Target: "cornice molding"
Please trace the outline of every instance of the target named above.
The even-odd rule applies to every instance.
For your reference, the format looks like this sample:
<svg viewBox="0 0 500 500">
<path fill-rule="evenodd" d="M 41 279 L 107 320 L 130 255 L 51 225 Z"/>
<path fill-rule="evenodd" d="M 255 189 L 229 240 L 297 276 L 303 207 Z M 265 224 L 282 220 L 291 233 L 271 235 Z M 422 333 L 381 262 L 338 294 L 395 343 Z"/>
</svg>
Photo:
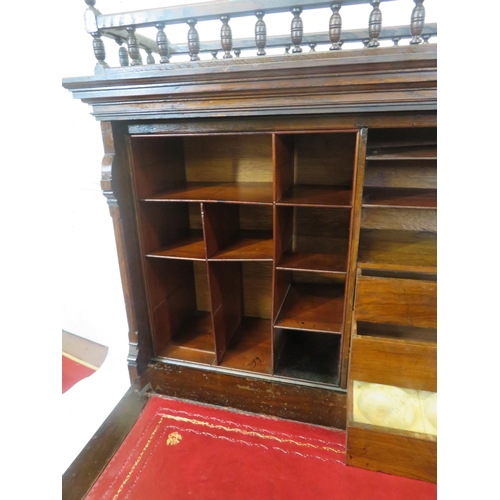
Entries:
<svg viewBox="0 0 500 500">
<path fill-rule="evenodd" d="M 192 63 L 157 65 L 110 69 L 101 75 L 64 79 L 63 86 L 74 93 L 74 97 L 92 106 L 94 116 L 100 120 L 125 120 L 274 115 L 292 114 L 409 111 L 435 110 L 437 106 L 437 49 L 435 45 L 413 46 L 354 50 L 333 54 L 329 52 L 289 56 L 210 61 Z"/>
</svg>

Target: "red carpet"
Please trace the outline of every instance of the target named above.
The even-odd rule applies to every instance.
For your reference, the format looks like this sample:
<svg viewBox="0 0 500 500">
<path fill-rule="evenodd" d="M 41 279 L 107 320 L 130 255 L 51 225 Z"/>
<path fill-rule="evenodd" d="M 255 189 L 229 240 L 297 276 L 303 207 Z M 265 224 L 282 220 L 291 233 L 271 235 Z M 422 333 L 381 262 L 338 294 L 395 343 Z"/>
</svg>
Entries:
<svg viewBox="0 0 500 500">
<path fill-rule="evenodd" d="M 62 393 L 66 392 L 78 382 L 83 379 L 91 375 L 95 372 L 95 369 L 89 367 L 81 363 L 76 360 L 70 358 L 63 354 L 62 357 Z"/>
<path fill-rule="evenodd" d="M 278 419 L 256 416 L 165 398 L 152 397 L 133 429 L 88 495 L 87 500 L 121 499 L 138 500 L 186 499 L 207 500 L 299 500 L 369 500 L 428 500 L 436 498 L 436 485 L 344 466 L 345 432 Z"/>
</svg>

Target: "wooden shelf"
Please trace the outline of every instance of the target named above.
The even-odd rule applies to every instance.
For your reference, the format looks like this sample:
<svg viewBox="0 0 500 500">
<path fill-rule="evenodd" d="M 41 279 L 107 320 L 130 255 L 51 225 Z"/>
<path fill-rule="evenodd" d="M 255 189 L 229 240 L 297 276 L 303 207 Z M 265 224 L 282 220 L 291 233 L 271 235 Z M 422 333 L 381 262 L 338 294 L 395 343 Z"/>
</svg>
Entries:
<svg viewBox="0 0 500 500">
<path fill-rule="evenodd" d="M 344 301 L 344 285 L 332 285 L 301 283 L 292 283 L 287 294 L 275 325 L 282 328 L 323 332 L 341 334 L 342 330 Z"/>
<path fill-rule="evenodd" d="M 144 199 L 143 201 L 186 201 L 209 202 L 257 203 L 272 204 L 273 200 L 273 193 L 272 183 L 262 182 L 247 182 L 243 183 L 188 183 L 173 187 L 163 192 Z"/>
<path fill-rule="evenodd" d="M 340 341 L 340 337 L 326 334 L 289 330 L 282 333 L 285 337 L 276 365 L 275 375 L 289 378 L 306 380 L 334 385 L 338 385 L 338 372 Z"/>
<path fill-rule="evenodd" d="M 437 160 L 437 150 L 436 145 L 406 145 L 408 146 L 382 147 L 371 146 L 367 153 L 366 159 L 371 161 L 376 160 Z"/>
<path fill-rule="evenodd" d="M 232 240 L 221 249 L 214 254 L 209 260 L 235 260 L 239 261 L 244 260 L 273 261 L 273 241 L 272 232 L 258 231 L 240 231 L 238 237 Z"/>
<path fill-rule="evenodd" d="M 348 188 L 326 186 L 314 185 L 295 185 L 286 191 L 280 200 L 276 201 L 278 205 L 310 206 L 327 207 L 350 207 L 352 203 L 352 190 Z"/>
<path fill-rule="evenodd" d="M 363 207 L 420 208 L 425 209 L 432 208 L 437 208 L 437 191 L 433 189 L 403 188 L 371 187 L 365 187 L 363 193 Z"/>
<path fill-rule="evenodd" d="M 205 260 L 206 256 L 205 245 L 202 234 L 194 234 L 189 237 L 182 240 L 176 243 L 152 252 L 148 253 L 146 257 L 159 258 L 171 258 L 176 259 L 199 260 Z"/>
<path fill-rule="evenodd" d="M 400 325 L 365 322 L 357 322 L 356 328 L 358 336 L 366 336 L 409 341 L 429 342 L 435 344 L 437 341 L 437 330 L 433 328 L 425 328 Z"/>
<path fill-rule="evenodd" d="M 277 269 L 299 271 L 314 271 L 341 274 L 346 274 L 347 266 L 347 253 L 345 252 L 339 255 L 333 254 L 294 253 L 292 252 L 287 252 L 281 258 L 276 267 Z"/>
<path fill-rule="evenodd" d="M 212 323 L 211 316 L 209 312 L 198 311 L 192 320 L 187 322 L 170 342 L 164 351 L 160 353 L 160 357 L 210 364 L 214 361 L 215 357 L 214 342 L 212 331 Z"/>
<path fill-rule="evenodd" d="M 360 236 L 358 263 L 358 268 L 366 269 L 426 273 L 437 273 L 437 234 L 433 232 L 427 232 L 396 230 L 374 230 L 362 229 Z"/>
<path fill-rule="evenodd" d="M 234 335 L 229 346 L 226 351 L 222 360 L 219 366 L 253 372 L 272 374 L 271 333 L 271 321 L 267 319 L 245 317 Z"/>
</svg>

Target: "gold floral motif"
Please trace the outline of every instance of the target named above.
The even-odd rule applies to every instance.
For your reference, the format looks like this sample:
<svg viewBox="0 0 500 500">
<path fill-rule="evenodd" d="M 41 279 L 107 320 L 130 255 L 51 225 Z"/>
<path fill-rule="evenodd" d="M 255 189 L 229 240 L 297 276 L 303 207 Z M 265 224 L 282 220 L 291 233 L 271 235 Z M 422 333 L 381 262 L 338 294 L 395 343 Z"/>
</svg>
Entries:
<svg viewBox="0 0 500 500">
<path fill-rule="evenodd" d="M 166 442 L 167 445 L 172 446 L 179 444 L 179 443 L 182 439 L 182 436 L 177 432 L 172 432 L 174 433 L 169 434 Z"/>
</svg>

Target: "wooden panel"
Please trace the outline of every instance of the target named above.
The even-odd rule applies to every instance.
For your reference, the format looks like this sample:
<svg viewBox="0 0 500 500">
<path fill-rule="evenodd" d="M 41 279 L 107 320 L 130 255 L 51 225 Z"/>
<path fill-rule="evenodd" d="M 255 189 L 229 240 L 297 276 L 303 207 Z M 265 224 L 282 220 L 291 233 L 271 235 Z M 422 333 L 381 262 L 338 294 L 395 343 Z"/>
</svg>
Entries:
<svg viewBox="0 0 500 500">
<path fill-rule="evenodd" d="M 272 183 L 272 165 L 271 134 L 243 134 L 242 135 L 212 136 L 189 136 L 184 138 L 186 174 L 186 182 L 216 182 L 227 183 L 264 182 Z"/>
<path fill-rule="evenodd" d="M 184 160 L 182 140 L 178 138 L 167 138 L 149 137 L 147 138 L 131 138 L 132 152 L 132 170 L 135 187 L 135 191 L 137 199 L 142 199 L 163 191 L 174 185 L 181 184 L 186 181 L 184 166 Z"/>
<path fill-rule="evenodd" d="M 148 367 L 147 375 L 153 389 L 156 393 L 217 405 L 309 423 L 328 426 L 339 429 L 346 429 L 346 393 L 308 386 L 304 386 L 217 372 L 208 372 L 186 366 L 178 366 L 165 363 L 157 363 Z"/>
<path fill-rule="evenodd" d="M 340 285 L 330 285 L 294 283 L 289 290 L 280 313 L 276 322 L 276 327 L 316 331 L 335 333 L 342 334 L 344 299 L 344 286 Z"/>
<path fill-rule="evenodd" d="M 363 192 L 363 207 L 390 207 L 413 208 L 437 208 L 437 193 L 435 189 L 392 188 L 378 187 L 366 187 Z"/>
<path fill-rule="evenodd" d="M 315 185 L 352 187 L 356 134 L 352 133 L 334 133 L 324 134 L 301 134 L 295 136 L 294 165 L 294 185 Z"/>
<path fill-rule="evenodd" d="M 211 262 L 208 264 L 209 274 L 209 284 L 216 346 L 217 362 L 220 362 L 234 334 L 241 322 L 243 315 L 243 301 L 241 264 L 238 262 Z"/>
<path fill-rule="evenodd" d="M 273 370 L 271 351 L 271 322 L 268 320 L 247 317 L 243 319 L 240 326 L 234 335 L 230 345 L 227 349 L 219 366 L 252 372 L 272 374 Z"/>
<path fill-rule="evenodd" d="M 308 206 L 339 207 L 349 207 L 351 203 L 352 192 L 349 188 L 322 186 L 308 186 L 296 185 L 285 192 L 281 198 L 277 200 L 281 205 L 299 205 Z"/>
<path fill-rule="evenodd" d="M 366 425 L 358 425 L 350 423 L 347 430 L 347 446 L 346 461 L 348 465 L 424 481 L 437 482 L 437 440 L 424 438 L 417 434 L 400 431 L 388 431 L 378 427 Z"/>
<path fill-rule="evenodd" d="M 293 136 L 289 135 L 281 135 L 273 134 L 273 162 L 275 179 L 274 182 L 275 183 L 274 200 L 277 201 L 281 200 L 285 192 L 286 192 L 292 187 L 293 183 Z"/>
<path fill-rule="evenodd" d="M 271 319 L 272 289 L 272 267 L 271 263 L 252 262 L 244 262 L 242 265 L 242 276 L 244 308 L 244 316 L 260 318 Z"/>
<path fill-rule="evenodd" d="M 363 269 L 374 269 L 411 272 L 432 273 L 437 273 L 437 234 L 433 232 L 399 231 L 394 230 L 363 230 L 360 235 L 359 258 L 358 266 Z"/>
<path fill-rule="evenodd" d="M 358 321 L 356 324 L 357 331 L 357 335 L 364 336 L 368 336 L 391 339 L 410 340 L 435 343 L 437 342 L 437 330 L 434 328 L 423 328 L 408 326 L 394 325 L 379 323 L 370 323 Z"/>
<path fill-rule="evenodd" d="M 378 323 L 396 324 L 426 328 L 436 328 L 437 314 L 437 282 L 414 280 L 360 276 L 357 281 L 355 305 L 355 315 L 357 320 Z"/>
<path fill-rule="evenodd" d="M 395 386 L 405 388 L 423 390 L 433 392 L 437 392 L 437 348 L 436 344 L 377 338 L 373 337 L 363 337 L 356 336 L 352 337 L 350 370 L 349 379 Z"/>
<path fill-rule="evenodd" d="M 362 213 L 361 228 L 366 229 L 379 229 L 398 230 L 421 231 L 426 231 L 437 232 L 437 211 L 434 209 L 418 209 L 420 210 L 397 208 L 363 208 Z"/>
<path fill-rule="evenodd" d="M 412 188 L 437 189 L 437 163 L 428 161 L 422 162 L 387 162 L 379 161 L 377 162 L 369 162 L 365 172 L 365 180 L 364 185 L 367 187 L 375 187 Z M 406 163 L 412 163 L 407 166 Z"/>
</svg>

